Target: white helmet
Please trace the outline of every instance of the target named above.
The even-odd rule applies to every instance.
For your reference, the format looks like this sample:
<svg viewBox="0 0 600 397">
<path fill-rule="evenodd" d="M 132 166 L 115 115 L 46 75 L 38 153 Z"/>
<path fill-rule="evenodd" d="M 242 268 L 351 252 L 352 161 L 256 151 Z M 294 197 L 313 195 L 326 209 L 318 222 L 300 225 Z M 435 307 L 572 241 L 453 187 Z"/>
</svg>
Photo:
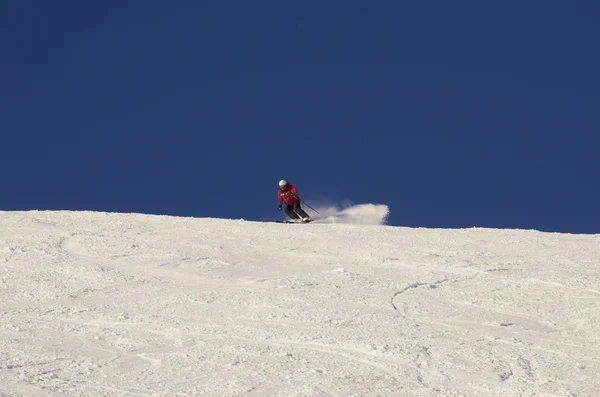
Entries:
<svg viewBox="0 0 600 397">
<path fill-rule="evenodd" d="M 288 184 L 287 183 L 286 181 L 282 179 L 282 180 L 279 181 L 279 187 L 284 187 Z"/>
</svg>

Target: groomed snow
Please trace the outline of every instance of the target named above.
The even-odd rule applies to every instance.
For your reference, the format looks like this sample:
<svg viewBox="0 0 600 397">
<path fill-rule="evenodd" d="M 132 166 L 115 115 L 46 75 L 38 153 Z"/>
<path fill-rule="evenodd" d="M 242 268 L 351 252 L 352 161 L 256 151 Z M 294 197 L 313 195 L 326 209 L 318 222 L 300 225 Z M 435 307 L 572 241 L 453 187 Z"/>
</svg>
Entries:
<svg viewBox="0 0 600 397">
<path fill-rule="evenodd" d="M 567 235 L 518 230 L 465 229 L 461 230 L 414 229 L 377 225 L 385 214 L 381 206 L 359 206 L 312 224 L 296 225 L 230 220 L 84 212 L 0 212 L 0 396 L 453 396 L 600 396 L 600 235 Z"/>
</svg>

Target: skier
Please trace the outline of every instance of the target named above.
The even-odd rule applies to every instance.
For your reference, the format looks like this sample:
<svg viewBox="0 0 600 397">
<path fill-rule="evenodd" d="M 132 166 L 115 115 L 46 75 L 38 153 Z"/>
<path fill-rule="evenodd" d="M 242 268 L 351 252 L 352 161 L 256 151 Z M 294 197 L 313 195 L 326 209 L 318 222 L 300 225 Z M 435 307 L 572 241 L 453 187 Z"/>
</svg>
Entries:
<svg viewBox="0 0 600 397">
<path fill-rule="evenodd" d="M 288 183 L 284 180 L 280 180 L 278 192 L 278 209 L 282 211 L 282 202 L 286 204 L 285 213 L 293 220 L 301 220 L 305 222 L 311 221 L 308 215 L 301 207 L 301 202 L 296 187 Z"/>
</svg>

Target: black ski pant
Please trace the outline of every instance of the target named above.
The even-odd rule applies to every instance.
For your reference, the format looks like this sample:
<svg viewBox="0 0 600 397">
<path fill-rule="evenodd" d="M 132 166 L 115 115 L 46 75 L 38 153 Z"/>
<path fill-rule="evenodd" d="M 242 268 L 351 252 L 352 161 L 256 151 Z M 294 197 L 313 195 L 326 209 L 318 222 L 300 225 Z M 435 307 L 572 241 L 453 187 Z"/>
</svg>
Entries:
<svg viewBox="0 0 600 397">
<path fill-rule="evenodd" d="M 285 209 L 285 213 L 292 219 L 304 218 L 308 218 L 309 217 L 307 213 L 302 209 L 300 204 L 300 200 L 296 200 L 292 205 L 286 205 Z"/>
</svg>

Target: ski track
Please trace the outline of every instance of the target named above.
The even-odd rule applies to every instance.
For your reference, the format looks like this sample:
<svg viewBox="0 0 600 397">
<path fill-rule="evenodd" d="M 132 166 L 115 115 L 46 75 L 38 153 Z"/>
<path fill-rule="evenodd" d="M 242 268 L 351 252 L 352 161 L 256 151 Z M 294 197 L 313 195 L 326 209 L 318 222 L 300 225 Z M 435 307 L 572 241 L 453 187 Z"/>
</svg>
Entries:
<svg viewBox="0 0 600 397">
<path fill-rule="evenodd" d="M 600 235 L 571 235 L 518 230 L 465 229 L 461 230 L 413 229 L 377 225 L 374 220 L 383 213 L 379 207 L 350 208 L 334 221 L 297 226 L 247 221 L 83 212 L 0 212 L 0 396 L 309 396 L 597 396 L 600 389 L 600 274 Z"/>
</svg>

